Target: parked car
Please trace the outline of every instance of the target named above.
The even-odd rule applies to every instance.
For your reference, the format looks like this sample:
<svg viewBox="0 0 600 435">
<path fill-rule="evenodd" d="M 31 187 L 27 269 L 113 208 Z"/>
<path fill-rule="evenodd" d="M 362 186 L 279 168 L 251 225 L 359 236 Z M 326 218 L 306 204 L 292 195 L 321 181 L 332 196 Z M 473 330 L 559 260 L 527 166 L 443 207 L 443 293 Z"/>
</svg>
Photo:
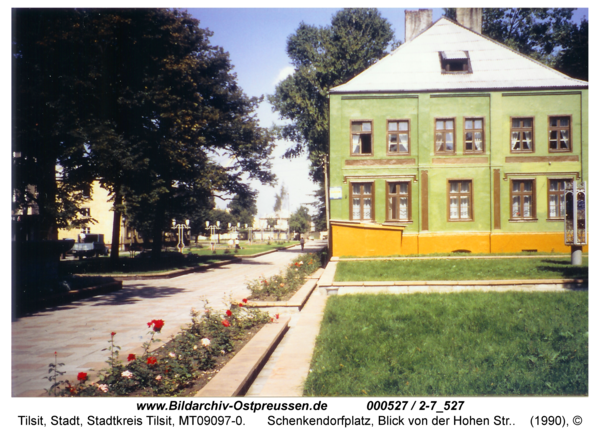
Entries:
<svg viewBox="0 0 600 435">
<path fill-rule="evenodd" d="M 108 255 L 109 251 L 104 242 L 104 234 L 85 234 L 85 235 L 80 236 L 84 238 L 79 242 L 74 244 L 71 253 L 80 259 L 84 257 L 89 257 L 103 255 Z"/>
</svg>

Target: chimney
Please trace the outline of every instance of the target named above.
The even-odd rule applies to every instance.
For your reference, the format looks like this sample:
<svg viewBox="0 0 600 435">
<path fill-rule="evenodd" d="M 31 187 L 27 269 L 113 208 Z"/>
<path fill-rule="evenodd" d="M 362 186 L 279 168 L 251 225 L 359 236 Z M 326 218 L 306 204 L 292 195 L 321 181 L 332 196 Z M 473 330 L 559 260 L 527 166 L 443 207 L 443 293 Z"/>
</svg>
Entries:
<svg viewBox="0 0 600 435">
<path fill-rule="evenodd" d="M 432 24 L 432 9 L 420 9 L 417 11 L 413 11 L 405 10 L 405 43 L 409 42 L 417 36 L 421 32 L 427 28 Z"/>
<path fill-rule="evenodd" d="M 458 23 L 467 28 L 481 35 L 482 29 L 482 8 L 456 8 L 456 15 Z"/>
</svg>

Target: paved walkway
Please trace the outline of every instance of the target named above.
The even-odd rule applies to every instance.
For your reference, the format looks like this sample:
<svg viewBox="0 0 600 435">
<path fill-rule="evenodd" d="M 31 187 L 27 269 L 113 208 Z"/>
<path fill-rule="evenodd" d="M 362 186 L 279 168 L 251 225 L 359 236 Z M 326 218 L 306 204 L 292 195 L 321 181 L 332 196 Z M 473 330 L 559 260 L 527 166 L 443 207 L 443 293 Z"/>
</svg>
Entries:
<svg viewBox="0 0 600 435">
<path fill-rule="evenodd" d="M 147 339 L 147 323 L 153 319 L 164 319 L 165 326 L 160 337 L 165 341 L 179 331 L 180 327 L 190 322 L 190 311 L 192 307 L 199 309 L 203 308 L 202 300 L 208 300 L 211 307 L 221 308 L 227 299 L 240 300 L 249 295 L 245 281 L 263 276 L 268 277 L 279 272 L 295 257 L 300 254 L 300 246 L 218 268 L 170 279 L 125 281 L 121 291 L 74 302 L 68 305 L 52 308 L 30 316 L 20 318 L 12 323 L 12 396 L 41 396 L 51 384 L 42 377 L 47 376 L 48 364 L 54 362 L 54 352 L 58 352 L 58 360 L 65 364 L 61 369 L 71 378 L 81 371 L 100 370 L 104 365 L 109 352 L 100 350 L 105 348 L 112 332 L 116 332 L 115 343 L 121 347 L 121 355 L 142 352 L 141 343 Z M 304 251 L 316 251 L 324 247 L 324 242 L 309 242 Z"/>
</svg>

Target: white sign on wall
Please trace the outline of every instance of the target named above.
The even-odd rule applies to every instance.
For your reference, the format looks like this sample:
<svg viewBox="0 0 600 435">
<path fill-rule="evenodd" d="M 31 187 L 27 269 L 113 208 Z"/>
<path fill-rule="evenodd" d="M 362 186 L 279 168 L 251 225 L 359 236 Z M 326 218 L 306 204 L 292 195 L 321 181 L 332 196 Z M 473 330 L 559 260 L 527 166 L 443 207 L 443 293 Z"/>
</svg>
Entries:
<svg viewBox="0 0 600 435">
<path fill-rule="evenodd" d="M 336 199 L 342 199 L 342 187 L 330 187 L 330 190 L 329 195 L 331 200 Z"/>
</svg>

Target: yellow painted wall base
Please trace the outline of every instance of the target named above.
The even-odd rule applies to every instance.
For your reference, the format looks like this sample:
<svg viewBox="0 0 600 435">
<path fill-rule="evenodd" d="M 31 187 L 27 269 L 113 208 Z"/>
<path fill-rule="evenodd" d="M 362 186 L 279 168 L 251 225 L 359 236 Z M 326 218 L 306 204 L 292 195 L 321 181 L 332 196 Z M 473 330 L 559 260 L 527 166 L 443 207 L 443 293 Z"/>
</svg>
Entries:
<svg viewBox="0 0 600 435">
<path fill-rule="evenodd" d="M 398 255 L 401 249 L 402 237 L 402 232 L 403 228 L 393 227 L 387 227 L 379 225 L 343 224 L 337 224 L 331 223 L 332 241 L 332 256 L 361 256 L 365 257 L 372 256 Z"/>
<path fill-rule="evenodd" d="M 435 254 L 444 254 L 463 251 L 479 254 L 494 253 L 520 253 L 524 251 L 536 251 L 542 253 L 570 253 L 570 246 L 564 246 L 564 233 L 504 233 L 500 234 L 488 233 L 437 233 L 403 234 L 403 229 L 378 225 L 372 225 L 350 224 L 331 222 L 332 240 L 332 256 L 372 257 L 398 255 Z M 588 247 L 584 246 L 583 251 L 588 253 Z"/>
</svg>

